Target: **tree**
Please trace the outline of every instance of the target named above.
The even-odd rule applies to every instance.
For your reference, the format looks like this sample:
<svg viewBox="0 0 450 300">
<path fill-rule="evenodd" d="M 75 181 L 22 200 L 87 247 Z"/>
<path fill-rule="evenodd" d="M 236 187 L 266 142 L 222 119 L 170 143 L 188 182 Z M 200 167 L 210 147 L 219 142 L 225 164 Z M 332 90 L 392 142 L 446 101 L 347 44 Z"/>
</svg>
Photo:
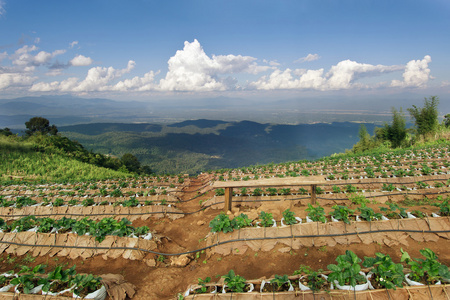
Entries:
<svg viewBox="0 0 450 300">
<path fill-rule="evenodd" d="M 450 114 L 448 114 L 444 116 L 444 124 L 446 127 L 450 127 Z"/>
<path fill-rule="evenodd" d="M 400 147 L 402 143 L 405 139 L 407 135 L 406 121 L 401 108 L 398 112 L 393 106 L 392 108 L 393 120 L 391 125 L 385 123 L 384 128 L 376 131 L 377 138 L 381 138 L 381 139 L 391 141 L 391 146 L 395 148 Z"/>
<path fill-rule="evenodd" d="M 138 173 L 140 170 L 141 166 L 139 160 L 133 155 L 129 153 L 127 153 L 123 155 L 121 159 L 122 164 L 126 167 L 129 172 L 134 172 Z"/>
<path fill-rule="evenodd" d="M 29 120 L 29 121 L 25 122 L 26 128 L 29 129 L 25 131 L 26 135 L 30 136 L 38 132 L 44 135 L 50 134 L 51 135 L 56 135 L 58 132 L 57 126 L 53 125 L 50 126 L 49 121 L 48 119 L 41 117 L 34 117 Z"/>
<path fill-rule="evenodd" d="M 423 108 L 419 108 L 414 105 L 413 104 L 413 108 L 407 108 L 411 116 L 415 121 L 416 129 L 418 134 L 423 135 L 432 132 L 436 131 L 439 125 L 438 118 L 438 112 L 437 107 L 440 99 L 436 96 L 431 96 L 428 100 L 425 96 L 424 106 Z"/>
<path fill-rule="evenodd" d="M 358 143 L 353 146 L 353 152 L 356 153 L 363 152 L 372 148 L 374 145 L 373 141 L 370 135 L 367 130 L 366 126 L 362 123 L 360 126 L 358 135 L 360 139 Z"/>
<path fill-rule="evenodd" d="M 9 128 L 5 127 L 4 129 L 0 129 L 0 135 L 8 136 L 13 135 L 13 134 Z"/>
</svg>

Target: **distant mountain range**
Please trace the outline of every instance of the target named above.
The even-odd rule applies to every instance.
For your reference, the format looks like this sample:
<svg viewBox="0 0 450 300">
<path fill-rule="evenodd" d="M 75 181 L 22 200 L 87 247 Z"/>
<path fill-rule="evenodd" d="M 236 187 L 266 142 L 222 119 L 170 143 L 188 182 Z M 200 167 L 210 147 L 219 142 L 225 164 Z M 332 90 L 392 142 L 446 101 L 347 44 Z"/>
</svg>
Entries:
<svg viewBox="0 0 450 300">
<path fill-rule="evenodd" d="M 265 124 L 249 121 L 229 122 L 201 119 L 185 121 L 168 125 L 162 125 L 145 123 L 140 124 L 94 123 L 59 127 L 59 131 L 64 135 L 76 140 L 83 144 L 87 149 L 106 154 L 112 154 L 120 157 L 125 153 L 131 153 L 137 156 L 141 163 L 148 165 L 157 172 L 170 173 L 194 173 L 202 170 L 228 168 L 235 168 L 250 165 L 314 159 L 345 151 L 358 141 L 358 132 L 360 124 L 348 122 L 325 124 L 305 124 L 293 125 Z M 371 124 L 365 124 L 369 132 L 373 132 L 375 125 Z"/>
<path fill-rule="evenodd" d="M 14 129 L 23 129 L 26 121 L 35 116 L 41 116 L 49 119 L 51 123 L 60 126 L 89 123 L 137 123 L 170 124 L 199 119 L 220 120 L 227 122 L 234 122 L 248 120 L 261 123 L 292 124 L 347 122 L 375 123 L 390 122 L 392 117 L 391 107 L 403 108 L 406 117 L 410 118 L 406 110 L 413 105 L 423 106 L 423 96 L 412 94 L 408 97 L 404 96 L 400 99 L 387 98 L 375 99 L 369 97 L 356 99 L 352 97 L 330 98 L 325 97 L 318 99 L 303 96 L 296 99 L 283 99 L 277 100 L 222 97 L 195 99 L 149 99 L 145 101 L 119 101 L 97 98 L 81 98 L 68 95 L 56 96 L 26 97 L 11 99 L 0 99 L 0 128 L 8 127 Z M 450 99 L 446 101 L 442 96 L 439 107 L 440 114 L 444 115 L 450 112 Z"/>
</svg>

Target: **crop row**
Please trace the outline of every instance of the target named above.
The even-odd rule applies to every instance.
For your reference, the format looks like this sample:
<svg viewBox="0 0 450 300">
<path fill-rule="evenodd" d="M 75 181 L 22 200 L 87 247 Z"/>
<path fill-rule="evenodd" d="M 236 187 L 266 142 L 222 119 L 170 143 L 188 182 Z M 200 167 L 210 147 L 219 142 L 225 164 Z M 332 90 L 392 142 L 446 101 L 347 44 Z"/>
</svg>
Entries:
<svg viewBox="0 0 450 300">
<path fill-rule="evenodd" d="M 449 179 L 445 184 L 438 180 L 434 181 L 434 185 L 429 184 L 424 181 L 396 183 L 363 183 L 359 184 L 343 183 L 338 183 L 321 186 L 316 187 L 315 192 L 317 194 L 335 194 L 344 193 L 373 192 L 378 191 L 382 192 L 405 191 L 409 191 L 433 188 L 450 188 Z M 252 189 L 246 188 L 242 188 L 237 192 L 233 191 L 233 196 L 257 196 L 300 195 L 310 195 L 311 189 L 309 188 L 301 187 L 297 190 L 290 188 L 265 188 L 267 189 L 257 188 Z M 215 196 L 222 196 L 225 194 L 225 190 L 221 188 L 215 190 Z"/>
<path fill-rule="evenodd" d="M 209 284 L 211 278 L 199 279 L 196 286 L 188 288 L 184 296 L 189 296 L 190 293 L 199 294 L 216 291 L 219 286 L 223 293 L 241 293 L 254 291 L 258 292 L 274 292 L 309 290 L 316 292 L 323 290 L 328 291 L 334 288 L 346 290 L 382 289 L 391 289 L 411 285 L 432 285 L 450 281 L 450 273 L 447 266 L 440 263 L 437 256 L 432 250 L 426 248 L 419 251 L 424 258 L 413 258 L 405 251 L 401 250 L 402 254 L 400 263 L 395 263 L 388 254 L 376 253 L 375 257 L 364 257 L 364 261 L 353 252 L 348 250 L 343 254 L 336 257 L 337 264 L 328 264 L 326 275 L 323 270 L 313 271 L 310 267 L 302 265 L 291 277 L 287 275 L 275 275 L 272 279 L 251 283 L 231 270 L 224 277 L 224 285 L 217 284 Z M 366 268 L 367 272 L 362 272 L 362 267 Z M 407 274 L 406 267 L 411 270 Z"/>
<path fill-rule="evenodd" d="M 127 195 L 131 196 L 136 194 L 141 196 L 146 195 L 167 194 L 168 190 L 167 187 L 163 187 L 151 186 L 143 188 L 122 188 L 112 185 L 110 189 L 106 186 L 98 187 L 94 189 L 71 188 L 63 187 L 65 188 L 50 189 L 46 188 L 38 189 L 3 188 L 0 194 L 5 195 L 36 195 L 41 197 L 58 195 L 63 196 L 84 196 L 88 195 L 93 196 L 97 195 L 102 196 L 108 196 L 108 195 L 117 197 Z"/>
<path fill-rule="evenodd" d="M 329 212 L 328 219 L 323 207 L 319 205 L 315 206 L 309 204 L 306 210 L 308 213 L 306 218 L 307 222 L 320 222 L 325 223 L 330 220 L 335 221 L 342 221 L 348 224 L 352 221 L 356 221 L 361 220 L 370 222 L 383 219 L 420 218 L 424 218 L 428 215 L 416 209 L 410 213 L 404 208 L 395 203 L 388 203 L 388 207 L 380 207 L 380 211 L 384 213 L 386 217 L 363 204 L 355 209 L 351 209 L 346 206 L 340 205 L 333 205 L 333 211 Z M 231 232 L 238 229 L 252 226 L 271 227 L 276 226 L 276 222 L 273 218 L 272 214 L 261 211 L 257 220 L 251 220 L 244 212 L 232 219 L 230 219 L 228 215 L 222 212 L 218 215 L 210 222 L 211 232 Z M 287 225 L 292 225 L 303 222 L 290 209 L 286 209 L 282 214 L 283 215 L 282 224 Z M 438 215 L 443 216 L 450 216 L 450 204 L 448 199 L 437 205 L 439 208 Z M 358 211 L 359 215 L 354 214 Z"/>
<path fill-rule="evenodd" d="M 68 218 L 55 219 L 47 217 L 42 218 L 38 218 L 34 216 L 27 216 L 10 222 L 5 222 L 5 220 L 0 217 L 0 231 L 5 232 L 18 232 L 33 231 L 41 233 L 60 233 L 73 232 L 78 235 L 89 235 L 95 237 L 96 241 L 101 242 L 109 235 L 122 237 L 129 236 L 134 237 L 151 238 L 151 234 L 147 226 L 137 227 L 133 227 L 128 219 L 124 218 L 122 220 L 118 221 L 113 218 L 104 218 L 99 221 L 90 220 L 87 217 L 79 220 Z"/>
<path fill-rule="evenodd" d="M 277 178 L 294 177 L 324 176 L 329 180 L 345 180 L 352 179 L 375 178 L 385 178 L 408 177 L 422 176 L 445 175 L 449 174 L 448 166 L 443 166 L 431 167 L 424 165 L 420 168 L 416 168 L 411 165 L 405 168 L 398 167 L 396 168 L 391 166 L 387 167 L 365 167 L 360 169 L 356 168 L 348 168 L 336 169 L 338 168 L 317 170 L 315 169 L 304 169 L 300 171 L 297 169 L 285 171 L 250 174 L 236 174 L 230 173 L 226 176 L 222 175 L 217 176 L 216 179 L 220 181 L 239 181 L 256 180 L 264 178 L 270 178 L 279 177 Z"/>
<path fill-rule="evenodd" d="M 174 188 L 174 187 L 179 186 L 185 183 L 186 177 L 184 176 L 163 177 L 157 176 L 155 177 L 138 177 L 122 179 L 90 180 L 86 180 L 82 182 L 49 183 L 33 183 L 21 182 L 20 185 L 12 183 L 4 186 L 4 188 L 19 190 L 40 190 L 44 189 L 57 190 L 68 188 L 79 189 L 98 189 L 99 187 L 108 188 L 140 188 L 145 189 L 154 186 L 162 186 Z"/>
<path fill-rule="evenodd" d="M 26 196 L 8 197 L 0 196 L 0 207 L 7 207 L 20 208 L 32 206 L 39 206 L 58 207 L 67 206 L 74 207 L 81 206 L 85 207 L 92 206 L 106 206 L 111 205 L 115 207 L 119 206 L 124 207 L 136 207 L 158 205 L 174 205 L 169 203 L 178 202 L 173 200 L 166 200 L 167 197 L 159 199 L 152 199 L 145 197 L 141 201 L 136 197 L 130 197 L 129 199 L 101 197 L 91 198 L 84 197 L 80 198 L 69 197 L 64 199 L 57 197 L 53 199 L 45 198 L 38 199 L 36 200 Z"/>
<path fill-rule="evenodd" d="M 32 268 L 24 265 L 17 274 L 12 270 L 0 275 L 0 291 L 4 292 L 13 291 L 16 293 L 35 294 L 40 294 L 50 296 L 62 294 L 68 294 L 72 297 L 72 293 L 78 297 L 83 298 L 92 293 L 102 288 L 104 297 L 95 299 L 104 299 L 106 295 L 106 290 L 102 283 L 102 278 L 91 274 L 76 274 L 75 265 L 70 268 L 64 268 L 60 265 L 50 272 L 45 271 L 46 265 L 38 265 Z"/>
</svg>

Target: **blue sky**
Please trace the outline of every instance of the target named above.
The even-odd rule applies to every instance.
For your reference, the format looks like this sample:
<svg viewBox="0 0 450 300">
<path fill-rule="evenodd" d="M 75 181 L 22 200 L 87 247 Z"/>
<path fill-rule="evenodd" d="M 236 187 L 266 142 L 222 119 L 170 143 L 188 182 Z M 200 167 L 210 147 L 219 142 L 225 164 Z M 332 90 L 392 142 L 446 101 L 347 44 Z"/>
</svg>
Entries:
<svg viewBox="0 0 450 300">
<path fill-rule="evenodd" d="M 442 98 L 448 98 L 450 89 L 450 1 L 446 0 L 309 0 L 225 0 L 128 0 L 0 0 L 0 98 L 66 94 L 90 97 L 143 100 L 168 97 L 206 97 L 213 96 L 266 97 L 283 98 L 287 97 L 348 95 L 353 96 L 368 94 L 378 96 L 407 93 L 438 95 Z"/>
</svg>

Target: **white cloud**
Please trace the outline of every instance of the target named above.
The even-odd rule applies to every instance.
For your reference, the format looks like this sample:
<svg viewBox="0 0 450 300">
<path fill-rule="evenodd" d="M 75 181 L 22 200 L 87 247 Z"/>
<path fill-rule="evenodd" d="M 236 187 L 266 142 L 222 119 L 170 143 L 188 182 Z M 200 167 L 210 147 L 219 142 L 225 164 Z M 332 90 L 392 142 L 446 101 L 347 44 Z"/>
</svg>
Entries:
<svg viewBox="0 0 450 300">
<path fill-rule="evenodd" d="M 92 64 L 93 62 L 93 61 L 90 57 L 86 57 L 82 55 L 78 55 L 71 60 L 70 61 L 70 65 L 75 66 L 88 66 Z"/>
<path fill-rule="evenodd" d="M 14 65 L 21 66 L 25 68 L 30 67 L 43 65 L 49 63 L 51 59 L 66 52 L 66 50 L 56 50 L 51 53 L 45 51 L 41 51 L 35 55 L 32 55 L 31 52 L 36 52 L 39 48 L 34 45 L 30 46 L 26 45 L 14 51 L 16 52 L 11 56 L 12 62 Z"/>
<path fill-rule="evenodd" d="M 30 91 L 37 91 L 44 92 L 53 91 L 76 92 L 103 91 L 113 90 L 114 89 L 109 83 L 115 79 L 131 71 L 135 66 L 135 61 L 130 60 L 125 69 L 115 69 L 112 67 L 94 67 L 89 70 L 84 80 L 80 82 L 77 78 L 70 78 L 60 82 L 56 81 L 49 83 L 40 82 L 33 85 L 30 89 Z"/>
<path fill-rule="evenodd" d="M 331 67 L 324 77 L 324 69 L 312 70 L 297 69 L 293 70 L 287 69 L 283 71 L 276 69 L 269 77 L 265 76 L 261 77 L 258 81 L 252 82 L 249 86 L 253 88 L 266 90 L 279 89 L 301 89 L 330 90 L 347 89 L 355 87 L 354 80 L 364 76 L 374 76 L 383 73 L 398 71 L 403 68 L 399 66 L 390 66 L 363 64 L 348 60 L 339 62 L 337 65 Z M 296 79 L 293 75 L 297 76 Z"/>
<path fill-rule="evenodd" d="M 408 62 L 405 68 L 403 75 L 403 81 L 397 80 L 392 80 L 391 86 L 398 87 L 420 87 L 425 86 L 429 79 L 434 78 L 430 74 L 430 70 L 428 65 L 431 61 L 431 56 L 427 55 L 421 60 L 412 60 Z"/>
<path fill-rule="evenodd" d="M 283 89 L 314 89 L 321 90 L 325 86 L 326 80 L 323 76 L 323 69 L 316 70 L 312 70 L 296 69 L 295 70 L 287 69 L 283 71 L 277 69 L 268 77 L 264 76 L 257 81 L 250 84 L 250 88 L 251 87 L 258 89 L 266 90 Z M 294 78 L 293 75 L 300 77 L 298 78 Z"/>
<path fill-rule="evenodd" d="M 393 66 L 375 65 L 359 63 L 350 60 L 340 61 L 337 65 L 331 67 L 330 71 L 327 73 L 328 81 L 327 80 L 328 89 L 347 89 L 351 87 L 355 77 L 363 76 L 378 75 L 382 73 L 394 72 L 402 69 L 402 66 Z"/>
<path fill-rule="evenodd" d="M 70 43 L 70 48 L 72 48 L 79 43 L 78 41 L 74 41 Z"/>
<path fill-rule="evenodd" d="M 195 40 L 191 43 L 185 41 L 183 50 L 178 50 L 174 56 L 169 59 L 168 64 L 168 72 L 165 78 L 161 79 L 159 87 L 161 90 L 172 91 L 203 91 L 224 90 L 228 88 L 227 82 L 230 82 L 229 79 L 220 77 L 222 74 L 245 73 L 256 74 L 269 69 L 269 66 L 261 66 L 256 63 L 256 58 L 248 56 L 234 55 L 223 55 L 208 57 L 198 41 Z"/>
<path fill-rule="evenodd" d="M 27 74 L 13 73 L 1 73 L 0 76 L 0 90 L 4 90 L 8 88 L 22 86 L 27 86 L 32 84 L 36 79 L 36 77 L 31 76 Z"/>
<path fill-rule="evenodd" d="M 309 54 L 305 57 L 303 57 L 298 59 L 293 62 L 297 63 L 300 63 L 314 61 L 320 59 L 320 56 L 317 54 Z"/>
<path fill-rule="evenodd" d="M 155 82 L 155 76 L 160 72 L 155 72 L 151 71 L 147 73 L 142 77 L 137 76 L 131 79 L 127 79 L 122 81 L 120 81 L 111 88 L 112 90 L 119 91 L 127 91 L 131 90 L 144 91 L 148 91 L 157 89 L 157 85 Z"/>
</svg>

